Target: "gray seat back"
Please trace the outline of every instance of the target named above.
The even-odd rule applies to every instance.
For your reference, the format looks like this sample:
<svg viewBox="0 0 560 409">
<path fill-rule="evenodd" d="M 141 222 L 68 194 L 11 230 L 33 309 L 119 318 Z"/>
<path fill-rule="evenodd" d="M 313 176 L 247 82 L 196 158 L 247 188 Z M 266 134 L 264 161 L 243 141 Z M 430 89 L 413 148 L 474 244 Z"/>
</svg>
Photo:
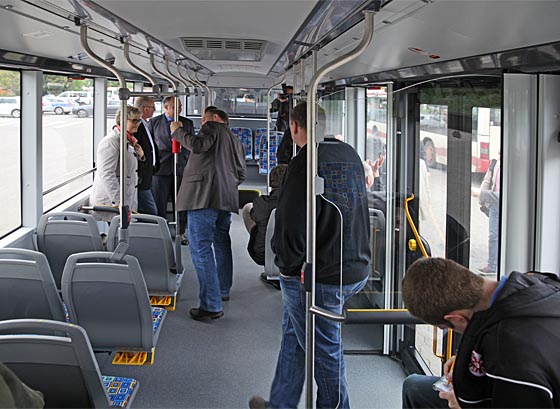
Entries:
<svg viewBox="0 0 560 409">
<path fill-rule="evenodd" d="M 275 223 L 275 217 L 276 209 L 273 209 L 270 215 L 265 235 L 265 263 L 264 270 L 265 268 L 265 273 L 268 277 L 279 276 L 280 272 L 278 268 L 274 262 L 275 256 L 272 247 L 271 241 L 274 233 Z"/>
<path fill-rule="evenodd" d="M 128 228 L 128 245 L 127 254 L 136 257 L 139 261 L 149 294 L 155 295 L 159 293 L 164 294 L 174 294 L 177 290 L 177 279 L 176 274 L 182 272 L 177 270 L 172 238 L 165 219 L 157 216 L 137 214 L 131 216 L 131 222 Z M 118 235 L 120 216 L 116 216 L 112 219 L 108 235 L 107 246 L 108 251 L 114 251 L 118 244 Z"/>
<path fill-rule="evenodd" d="M 137 259 L 128 255 L 119 261 L 111 260 L 112 252 L 92 252 L 71 255 L 67 260 L 62 279 L 62 292 L 69 311 L 71 322 L 82 326 L 87 332 L 94 350 L 137 350 L 148 351 L 155 346 L 155 337 L 153 333 L 152 314 L 145 282 Z"/>
<path fill-rule="evenodd" d="M 37 242 L 38 250 L 47 256 L 57 288 L 61 288 L 61 279 L 64 266 L 69 255 L 81 252 L 92 251 L 104 251 L 99 231 L 95 219 L 91 215 L 75 212 L 59 212 L 57 213 L 44 214 L 41 218 L 37 230 Z"/>
<path fill-rule="evenodd" d="M 110 402 L 102 383 L 101 375 L 90 344 L 83 328 L 56 321 L 25 319 L 27 320 L 9 320 L 0 322 L 0 333 L 13 335 L 0 335 L 0 360 L 8 367 L 28 386 L 43 393 L 46 407 L 55 408 L 67 407 L 80 408 L 92 407 L 101 408 L 109 408 Z M 68 335 L 62 336 L 37 335 L 48 332 Z"/>
<path fill-rule="evenodd" d="M 0 320 L 31 318 L 65 321 L 65 312 L 46 258 L 44 254 L 30 250 L 5 248 L 0 250 Z"/>
</svg>

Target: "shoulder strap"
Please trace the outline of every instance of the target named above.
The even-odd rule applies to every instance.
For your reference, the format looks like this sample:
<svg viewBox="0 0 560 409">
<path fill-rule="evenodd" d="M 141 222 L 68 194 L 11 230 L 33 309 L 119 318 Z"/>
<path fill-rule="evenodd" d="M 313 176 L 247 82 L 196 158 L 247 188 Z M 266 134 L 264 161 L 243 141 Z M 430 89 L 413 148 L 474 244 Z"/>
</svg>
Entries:
<svg viewBox="0 0 560 409">
<path fill-rule="evenodd" d="M 493 175 L 494 169 L 497 162 L 497 160 L 496 159 L 492 159 L 490 164 L 489 169 L 491 173 L 492 177 Z"/>
</svg>

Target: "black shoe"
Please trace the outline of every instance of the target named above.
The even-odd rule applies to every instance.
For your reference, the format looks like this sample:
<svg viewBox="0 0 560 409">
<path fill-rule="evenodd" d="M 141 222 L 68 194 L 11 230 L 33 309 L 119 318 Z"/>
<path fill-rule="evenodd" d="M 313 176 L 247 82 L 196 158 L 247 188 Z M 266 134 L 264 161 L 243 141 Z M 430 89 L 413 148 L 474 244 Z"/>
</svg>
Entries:
<svg viewBox="0 0 560 409">
<path fill-rule="evenodd" d="M 249 408 L 252 409 L 264 409 L 268 408 L 268 402 L 263 398 L 261 396 L 255 395 L 250 399 L 249 404 Z"/>
<path fill-rule="evenodd" d="M 218 319 L 224 316 L 224 315 L 223 311 L 213 312 L 208 311 L 198 308 L 192 308 L 189 312 L 191 316 L 194 320 L 200 321 L 207 320 Z"/>
<path fill-rule="evenodd" d="M 226 302 L 230 300 L 230 297 L 228 296 L 222 296 L 221 299 L 222 301 Z"/>
<path fill-rule="evenodd" d="M 190 245 L 189 244 L 189 242 L 188 237 L 186 233 L 185 233 L 181 235 L 181 245 L 186 246 Z"/>
</svg>

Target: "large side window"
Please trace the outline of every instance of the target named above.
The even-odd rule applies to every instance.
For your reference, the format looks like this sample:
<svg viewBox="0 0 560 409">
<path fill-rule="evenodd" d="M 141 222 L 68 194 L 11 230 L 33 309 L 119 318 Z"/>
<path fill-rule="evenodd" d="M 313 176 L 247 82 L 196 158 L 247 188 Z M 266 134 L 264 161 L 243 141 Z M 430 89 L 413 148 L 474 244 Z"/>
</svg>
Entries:
<svg viewBox="0 0 560 409">
<path fill-rule="evenodd" d="M 120 102 L 118 93 L 119 87 L 119 81 L 107 81 L 107 105 L 106 118 L 107 124 L 106 128 L 108 132 L 110 130 L 116 125 L 115 116 L 116 112 L 120 107 Z M 132 92 L 134 86 L 132 82 L 126 82 L 126 87 Z M 133 105 L 134 103 L 132 98 L 127 101 L 127 105 Z"/>
<path fill-rule="evenodd" d="M 0 179 L 0 191 L 4 197 L 0 204 L 0 237 L 4 236 L 22 225 L 21 176 L 21 163 L 20 159 L 21 149 L 21 126 L 20 122 L 21 108 L 20 94 L 21 86 L 21 76 L 18 71 L 0 70 L 0 132 L 2 136 L 2 161 L 0 161 L 0 171 L 2 175 Z"/>
<path fill-rule="evenodd" d="M 43 117 L 43 210 L 47 211 L 51 209 L 87 188 L 92 184 L 93 178 L 91 171 L 93 167 L 93 100 L 94 96 L 92 79 L 78 80 L 72 80 L 65 76 L 44 74 L 42 103 Z"/>
</svg>

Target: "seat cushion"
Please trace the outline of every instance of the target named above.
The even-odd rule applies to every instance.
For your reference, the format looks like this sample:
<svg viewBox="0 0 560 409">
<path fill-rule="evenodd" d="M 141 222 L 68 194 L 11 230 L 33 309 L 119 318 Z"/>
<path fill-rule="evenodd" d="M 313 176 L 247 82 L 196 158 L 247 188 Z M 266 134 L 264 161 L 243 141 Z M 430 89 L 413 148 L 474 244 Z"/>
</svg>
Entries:
<svg viewBox="0 0 560 409">
<path fill-rule="evenodd" d="M 111 376 L 102 376 L 103 383 L 111 402 L 111 406 L 126 408 L 138 384 L 137 379 Z"/>
<path fill-rule="evenodd" d="M 162 321 L 165 314 L 165 309 L 161 307 L 151 307 L 152 309 L 153 332 L 155 335 Z"/>
</svg>

